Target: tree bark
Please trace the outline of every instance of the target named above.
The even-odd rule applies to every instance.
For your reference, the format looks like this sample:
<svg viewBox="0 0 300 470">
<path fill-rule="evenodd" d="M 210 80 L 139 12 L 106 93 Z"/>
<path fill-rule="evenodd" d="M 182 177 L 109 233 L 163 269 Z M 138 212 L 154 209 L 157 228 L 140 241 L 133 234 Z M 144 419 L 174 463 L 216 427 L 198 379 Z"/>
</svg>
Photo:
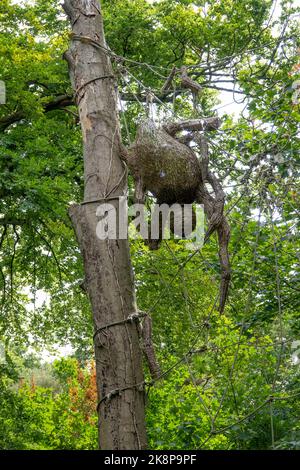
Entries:
<svg viewBox="0 0 300 470">
<path fill-rule="evenodd" d="M 75 230 L 83 258 L 85 274 L 85 286 L 90 299 L 95 327 L 95 350 L 98 394 L 99 438 L 100 448 L 112 450 L 141 449 L 146 448 L 146 438 L 144 408 L 144 381 L 142 365 L 142 354 L 139 342 L 138 327 L 137 322 L 127 322 L 127 318 L 137 310 L 128 241 L 124 240 L 100 240 L 96 234 L 97 219 L 96 210 L 102 200 L 109 198 L 109 203 L 114 204 L 118 213 L 118 201 L 111 198 L 125 194 L 127 187 L 127 176 L 126 169 L 120 158 L 121 142 L 117 110 L 115 86 L 111 64 L 107 52 L 100 6 L 97 0 L 65 0 L 63 7 L 69 18 L 72 26 L 71 45 L 65 57 L 69 65 L 70 76 L 78 106 L 83 138 L 84 162 L 84 203 L 70 207 L 70 214 Z"/>
</svg>

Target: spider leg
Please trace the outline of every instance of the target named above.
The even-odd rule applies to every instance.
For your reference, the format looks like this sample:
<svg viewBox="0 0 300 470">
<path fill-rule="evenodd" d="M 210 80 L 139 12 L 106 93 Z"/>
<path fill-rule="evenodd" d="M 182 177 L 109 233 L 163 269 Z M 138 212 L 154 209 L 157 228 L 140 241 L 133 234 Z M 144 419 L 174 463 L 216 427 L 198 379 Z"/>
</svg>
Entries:
<svg viewBox="0 0 300 470">
<path fill-rule="evenodd" d="M 203 201 L 205 207 L 204 208 L 208 218 L 209 224 L 205 237 L 205 243 L 222 222 L 225 198 L 225 194 L 218 179 L 209 169 L 209 151 L 207 139 L 205 135 L 197 135 L 195 139 L 199 146 L 200 152 L 202 159 L 200 163 L 202 178 L 202 184 L 200 189 L 200 197 Z M 213 190 L 215 197 L 211 196 L 205 185 L 206 180 L 209 183 Z"/>
<path fill-rule="evenodd" d="M 203 204 L 205 213 L 209 222 L 208 228 L 204 237 L 204 243 L 206 243 L 212 234 L 217 230 L 219 247 L 219 256 L 221 272 L 220 297 L 219 302 L 219 309 L 220 313 L 223 313 L 228 294 L 230 282 L 230 265 L 228 247 L 230 236 L 230 228 L 226 218 L 224 215 L 224 204 L 225 196 L 220 183 L 216 177 L 206 169 L 206 179 L 213 189 L 216 197 L 211 196 L 204 183 L 199 187 L 198 196 L 198 201 Z"/>
<path fill-rule="evenodd" d="M 212 187 L 216 196 L 214 197 L 211 196 L 211 203 L 213 207 L 212 213 L 209 216 L 209 225 L 205 237 L 206 241 L 210 237 L 215 230 L 217 230 L 221 223 L 222 223 L 224 206 L 225 199 L 225 195 L 222 188 L 220 183 L 215 175 L 209 171 L 207 173 L 207 181 Z"/>
<path fill-rule="evenodd" d="M 220 313 L 223 313 L 228 295 L 229 286 L 230 284 L 231 274 L 228 247 L 230 236 L 230 228 L 227 219 L 223 216 L 220 224 L 217 230 L 218 234 L 219 250 L 219 256 L 221 271 L 221 279 L 220 292 L 219 309 Z"/>
<path fill-rule="evenodd" d="M 145 187 L 143 181 L 141 177 L 135 177 L 134 180 L 135 180 L 135 184 L 134 201 L 136 203 L 144 204 L 145 202 L 146 196 L 146 192 Z"/>
</svg>

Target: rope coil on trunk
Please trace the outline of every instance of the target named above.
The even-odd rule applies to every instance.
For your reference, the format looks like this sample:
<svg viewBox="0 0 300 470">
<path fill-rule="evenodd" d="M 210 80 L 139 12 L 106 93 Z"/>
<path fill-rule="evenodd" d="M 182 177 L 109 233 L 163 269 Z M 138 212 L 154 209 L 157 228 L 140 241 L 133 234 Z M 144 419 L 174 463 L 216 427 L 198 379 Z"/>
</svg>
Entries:
<svg viewBox="0 0 300 470">
<path fill-rule="evenodd" d="M 141 392 L 143 392 L 145 388 L 145 386 L 149 386 L 148 387 L 152 386 L 154 382 L 148 382 L 144 381 L 139 383 L 131 385 L 121 388 L 112 390 L 107 394 L 98 402 L 96 410 L 99 411 L 100 406 L 104 401 L 109 400 L 114 397 L 118 395 L 123 391 L 124 391 L 132 389 L 136 389 Z"/>
<path fill-rule="evenodd" d="M 83 90 L 86 86 L 99 80 L 110 79 L 115 79 L 115 76 L 113 75 L 103 75 L 105 76 L 97 77 L 96 77 L 90 80 L 83 84 L 79 87 L 77 89 L 74 94 L 74 98 L 76 101 L 81 90 Z"/>
<path fill-rule="evenodd" d="M 85 205 L 100 202 L 112 200 L 117 200 L 122 196 L 115 196 L 113 197 L 105 197 L 92 200 L 88 201 L 84 201 L 79 205 Z"/>
<path fill-rule="evenodd" d="M 142 311 L 138 311 L 130 314 L 126 319 L 108 324 L 97 329 L 94 334 L 93 337 L 93 341 L 101 331 L 105 330 L 114 326 L 117 326 L 122 325 L 128 323 L 133 323 L 143 317 L 147 316 L 147 313 Z"/>
</svg>

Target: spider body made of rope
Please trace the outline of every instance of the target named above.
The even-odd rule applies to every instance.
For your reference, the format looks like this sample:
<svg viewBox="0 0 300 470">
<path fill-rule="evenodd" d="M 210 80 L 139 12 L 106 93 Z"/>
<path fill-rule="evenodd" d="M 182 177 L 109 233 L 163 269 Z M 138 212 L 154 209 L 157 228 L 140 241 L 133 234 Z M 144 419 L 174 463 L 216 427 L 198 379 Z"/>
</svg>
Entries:
<svg viewBox="0 0 300 470">
<path fill-rule="evenodd" d="M 218 128 L 219 122 L 216 118 L 210 118 L 206 120 L 193 120 L 174 123 L 158 128 L 151 119 L 144 120 L 138 128 L 135 141 L 129 149 L 121 153 L 128 166 L 135 181 L 135 193 L 134 198 L 135 202 L 145 203 L 147 191 L 154 196 L 159 205 L 164 204 L 172 205 L 176 203 L 180 205 L 198 203 L 203 205 L 205 214 L 208 220 L 208 228 L 205 234 L 204 243 L 206 243 L 212 234 L 216 231 L 218 236 L 221 276 L 219 310 L 223 312 L 227 298 L 230 281 L 230 266 L 228 248 L 230 233 L 230 228 L 224 213 L 225 194 L 218 179 L 209 169 L 209 156 L 207 140 L 204 133 L 200 135 L 199 131 L 212 130 Z M 200 162 L 194 151 L 189 145 L 191 139 L 196 142 L 200 150 L 201 158 Z M 158 240 L 149 239 L 148 244 L 151 249 L 158 249 L 161 241 L 161 236 Z M 181 131 L 189 131 L 189 134 L 177 136 Z M 207 187 L 208 183 L 212 189 L 212 194 Z"/>
</svg>

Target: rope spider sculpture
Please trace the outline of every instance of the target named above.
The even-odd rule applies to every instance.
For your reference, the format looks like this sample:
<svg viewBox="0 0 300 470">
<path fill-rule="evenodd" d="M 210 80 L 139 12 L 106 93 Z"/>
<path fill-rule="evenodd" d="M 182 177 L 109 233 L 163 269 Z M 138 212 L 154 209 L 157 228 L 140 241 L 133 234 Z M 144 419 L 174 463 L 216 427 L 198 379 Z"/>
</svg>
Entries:
<svg viewBox="0 0 300 470">
<path fill-rule="evenodd" d="M 147 119 L 139 125 L 135 142 L 130 148 L 123 151 L 122 155 L 128 166 L 134 179 L 135 187 L 134 202 L 145 203 L 146 193 L 150 192 L 156 199 L 158 204 L 190 204 L 197 202 L 203 205 L 208 221 L 208 228 L 205 234 L 204 244 L 208 239 L 216 230 L 218 236 L 221 276 L 219 310 L 222 314 L 226 302 L 230 280 L 230 268 L 228 246 L 230 235 L 230 229 L 224 213 L 224 207 L 225 195 L 217 178 L 209 169 L 209 162 L 208 145 L 203 132 L 201 135 L 199 131 L 213 131 L 219 127 L 220 123 L 219 118 L 210 118 L 203 120 L 189 120 L 165 125 L 159 130 L 151 119 Z M 191 141 L 197 142 L 200 150 L 201 160 L 199 160 L 190 145 Z M 152 240 L 148 242 L 150 249 L 158 249 L 161 240 Z M 207 184 L 211 187 L 212 193 L 207 189 Z"/>
</svg>

